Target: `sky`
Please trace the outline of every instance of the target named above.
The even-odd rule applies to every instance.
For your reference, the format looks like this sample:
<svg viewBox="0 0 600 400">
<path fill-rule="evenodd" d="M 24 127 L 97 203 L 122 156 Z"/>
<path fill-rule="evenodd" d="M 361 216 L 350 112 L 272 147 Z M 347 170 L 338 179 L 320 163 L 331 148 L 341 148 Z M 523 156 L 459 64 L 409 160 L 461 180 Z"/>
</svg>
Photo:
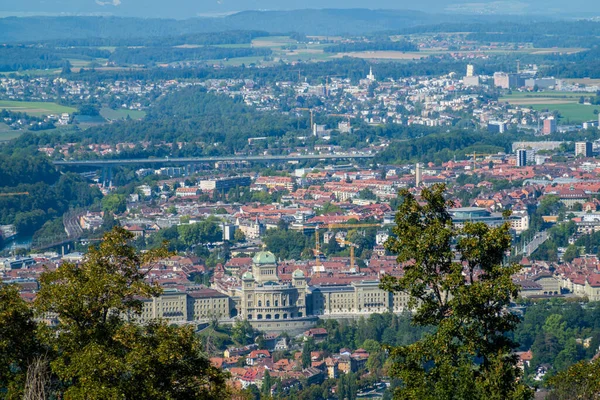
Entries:
<svg viewBox="0 0 600 400">
<path fill-rule="evenodd" d="M 383 9 L 413 9 L 435 13 L 445 12 L 510 14 L 537 13 L 545 14 L 550 13 L 575 13 L 583 14 L 590 12 L 600 15 L 600 0 L 514 0 L 422 0 L 418 2 L 403 0 L 307 0 L 298 1 L 282 0 L 0 0 L 0 16 L 39 14 L 107 14 L 119 16 L 186 18 L 197 16 L 225 14 L 245 10 L 285 10 L 305 8 L 360 8 Z"/>
</svg>

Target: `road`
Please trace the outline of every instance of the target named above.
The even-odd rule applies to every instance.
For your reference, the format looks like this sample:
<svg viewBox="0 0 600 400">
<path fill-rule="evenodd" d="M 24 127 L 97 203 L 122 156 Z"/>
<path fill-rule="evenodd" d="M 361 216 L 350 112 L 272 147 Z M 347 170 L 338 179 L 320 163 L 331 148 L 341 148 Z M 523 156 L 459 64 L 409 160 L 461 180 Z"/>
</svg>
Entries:
<svg viewBox="0 0 600 400">
<path fill-rule="evenodd" d="M 538 232 L 534 237 L 523 249 L 523 254 L 528 257 L 536 251 L 538 247 L 546 241 L 549 237 L 548 232 L 546 231 L 541 231 L 543 232 Z"/>
<path fill-rule="evenodd" d="M 373 154 L 328 154 L 324 155 L 276 155 L 254 156 L 230 156 L 208 157 L 174 158 L 158 158 L 136 159 L 108 159 L 88 160 L 66 161 L 54 161 L 53 164 L 57 166 L 84 166 L 103 167 L 116 166 L 126 164 L 136 164 L 140 165 L 147 164 L 155 165 L 166 164 L 184 164 L 182 165 L 199 163 L 225 161 L 253 161 L 257 162 L 274 161 L 291 161 L 314 160 L 356 159 L 371 159 L 376 156 Z"/>
</svg>

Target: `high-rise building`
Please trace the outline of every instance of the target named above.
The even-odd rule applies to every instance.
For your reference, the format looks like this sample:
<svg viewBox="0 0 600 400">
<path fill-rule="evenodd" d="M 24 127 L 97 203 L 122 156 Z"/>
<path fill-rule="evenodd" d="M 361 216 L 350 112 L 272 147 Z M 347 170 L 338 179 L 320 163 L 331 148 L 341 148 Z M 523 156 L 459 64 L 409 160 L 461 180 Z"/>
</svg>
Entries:
<svg viewBox="0 0 600 400">
<path fill-rule="evenodd" d="M 467 66 L 467 70 L 466 75 L 468 77 L 473 77 L 474 75 L 474 66 L 472 64 L 468 64 Z"/>
<path fill-rule="evenodd" d="M 488 121 L 487 130 L 490 132 L 499 133 L 503 133 L 507 130 L 507 126 L 506 122 L 502 121 Z"/>
<path fill-rule="evenodd" d="M 499 72 L 495 72 L 493 76 L 494 82 L 494 86 L 499 87 L 506 89 L 520 87 L 524 85 L 524 79 L 521 75 L 512 73 Z"/>
<path fill-rule="evenodd" d="M 590 142 L 576 142 L 575 145 L 575 156 L 581 156 L 585 158 L 593 156 L 592 155 L 592 143 Z"/>
<path fill-rule="evenodd" d="M 466 86 L 478 86 L 480 85 L 480 81 L 479 76 L 475 75 L 474 72 L 474 67 L 471 63 L 467 65 L 466 75 L 463 79 L 463 84 Z"/>
<path fill-rule="evenodd" d="M 545 119 L 544 118 L 542 132 L 544 135 L 548 135 L 556 132 L 556 121 L 554 117 L 549 117 Z"/>
<path fill-rule="evenodd" d="M 516 153 L 517 157 L 516 159 L 516 163 L 517 167 L 523 167 L 527 165 L 527 151 L 524 149 L 518 149 Z"/>
</svg>

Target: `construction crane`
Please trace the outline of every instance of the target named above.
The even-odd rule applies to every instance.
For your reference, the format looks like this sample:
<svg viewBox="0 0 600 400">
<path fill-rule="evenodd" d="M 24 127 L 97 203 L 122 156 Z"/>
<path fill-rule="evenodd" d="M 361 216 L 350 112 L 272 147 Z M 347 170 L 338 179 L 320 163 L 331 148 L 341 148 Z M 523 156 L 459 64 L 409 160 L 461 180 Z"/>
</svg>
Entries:
<svg viewBox="0 0 600 400">
<path fill-rule="evenodd" d="M 315 230 L 315 247 L 313 250 L 315 258 L 315 266 L 314 270 L 316 277 L 320 277 L 321 272 L 324 271 L 324 268 L 321 261 L 322 251 L 321 253 L 320 244 L 319 229 L 318 226 Z"/>
<path fill-rule="evenodd" d="M 29 192 L 13 192 L 11 193 L 0 193 L 0 197 L 16 196 L 20 196 L 29 195 Z"/>
<path fill-rule="evenodd" d="M 354 249 L 358 247 L 357 245 L 341 238 L 336 238 L 336 241 L 340 244 L 349 246 L 350 250 L 350 271 L 353 272 L 360 272 L 360 268 L 357 270 L 355 267 L 355 254 Z"/>
</svg>

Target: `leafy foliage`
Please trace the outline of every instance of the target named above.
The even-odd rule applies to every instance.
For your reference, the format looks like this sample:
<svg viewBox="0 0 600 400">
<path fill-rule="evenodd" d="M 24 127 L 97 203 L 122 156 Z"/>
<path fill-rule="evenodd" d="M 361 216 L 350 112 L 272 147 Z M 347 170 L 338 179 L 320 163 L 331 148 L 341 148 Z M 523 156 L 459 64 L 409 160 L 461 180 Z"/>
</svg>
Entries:
<svg viewBox="0 0 600 400">
<path fill-rule="evenodd" d="M 395 292 L 406 292 L 411 296 L 409 305 L 416 308 L 413 323 L 422 326 L 433 326 L 437 328 L 435 332 L 412 344 L 391 349 L 393 365 L 390 373 L 403 381 L 395 397 L 406 399 L 462 399 L 466 398 L 527 399 L 533 395 L 519 380 L 520 372 L 516 365 L 516 357 L 511 353 L 516 345 L 505 333 L 513 331 L 519 322 L 518 317 L 506 311 L 511 299 L 518 295 L 518 287 L 512 280 L 512 275 L 520 269 L 519 265 L 503 266 L 503 258 L 511 243 L 508 223 L 493 229 L 482 223 L 468 223 L 461 229 L 454 226 L 448 210 L 452 203 L 444 199 L 445 185 L 437 185 L 421 192 L 422 205 L 406 188 L 399 193 L 403 200 L 396 216 L 395 237 L 386 243 L 386 249 L 398 255 L 398 262 L 404 264 L 404 276 L 399 278 L 387 276 L 382 279 L 382 288 Z"/>
<path fill-rule="evenodd" d="M 263 241 L 269 250 L 274 253 L 277 258 L 282 259 L 300 259 L 305 251 L 311 247 L 311 241 L 309 237 L 300 232 L 292 230 L 269 229 L 265 235 Z"/>
<path fill-rule="evenodd" d="M 25 383 L 25 377 L 29 363 L 42 351 L 35 336 L 36 326 L 33 320 L 33 313 L 30 307 L 20 297 L 17 287 L 9 285 L 0 285 L 0 398 L 16 399 L 20 397 Z M 6 388 L 6 393 L 3 393 L 2 388 Z"/>
<path fill-rule="evenodd" d="M 553 389 L 550 395 L 545 398 L 549 400 L 569 400 L 573 399 L 590 400 L 597 399 L 600 392 L 600 361 L 594 360 L 590 362 L 586 361 L 582 361 L 574 365 L 566 371 L 560 373 L 551 379 L 550 383 Z"/>
<path fill-rule="evenodd" d="M 141 310 L 142 304 L 140 298 L 158 295 L 161 291 L 159 287 L 146 283 L 142 266 L 168 254 L 165 249 L 155 249 L 139 255 L 129 243 L 134 235 L 118 227 L 105 235 L 100 245 L 91 248 L 84 262 L 80 265 L 65 263 L 56 270 L 44 273 L 40 278 L 41 286 L 35 302 L 37 312 L 41 315 L 55 314 L 58 321 L 57 328 L 45 328 L 41 339 L 53 353 L 51 366 L 55 381 L 55 391 L 62 397 L 72 399 L 115 399 L 119 398 L 180 399 L 197 398 L 214 399 L 226 397 L 225 377 L 219 370 L 215 369 L 201 352 L 201 345 L 190 327 L 181 328 L 168 326 L 165 322 L 154 321 L 142 327 L 131 322 Z"/>
<path fill-rule="evenodd" d="M 0 192 L 28 192 L 28 195 L 0 197 L 0 224 L 15 224 L 18 232 L 22 234 L 32 234 L 48 220 L 59 217 L 70 208 L 89 206 L 102 196 L 98 188 L 92 188 L 79 174 L 69 173 L 60 175 L 45 157 L 40 154 L 33 155 L 17 151 L 11 156 L 0 155 Z"/>
</svg>

